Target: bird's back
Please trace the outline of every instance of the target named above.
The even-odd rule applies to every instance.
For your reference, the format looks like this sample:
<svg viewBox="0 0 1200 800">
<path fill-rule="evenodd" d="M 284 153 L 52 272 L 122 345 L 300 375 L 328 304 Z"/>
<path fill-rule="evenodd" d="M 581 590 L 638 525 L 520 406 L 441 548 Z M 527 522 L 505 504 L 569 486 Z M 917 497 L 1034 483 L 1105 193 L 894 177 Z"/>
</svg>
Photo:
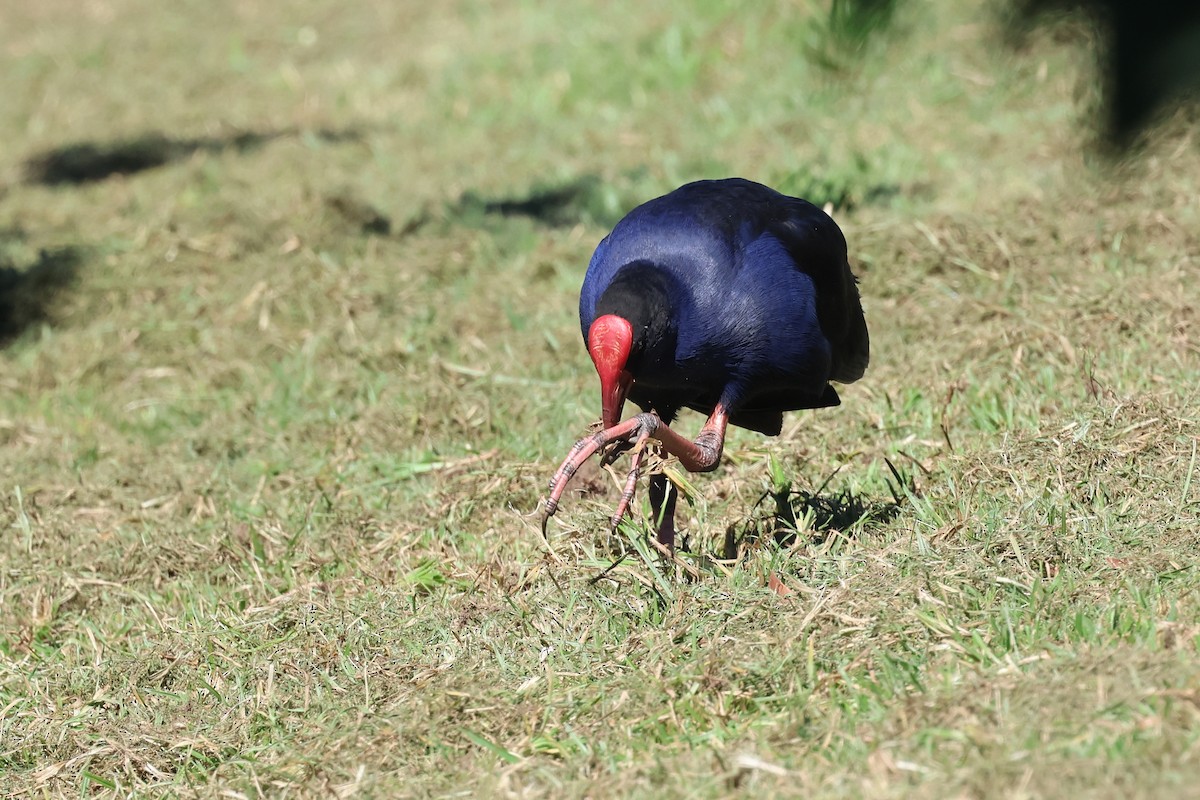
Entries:
<svg viewBox="0 0 1200 800">
<path fill-rule="evenodd" d="M 624 266 L 637 262 L 654 264 L 673 284 L 672 310 L 678 322 L 677 375 L 638 376 L 641 383 L 683 381 L 704 396 L 681 403 L 705 411 L 730 384 L 740 395 L 742 408 L 776 411 L 830 404 L 837 401 L 827 381 L 851 382 L 862 376 L 868 363 L 868 337 L 855 280 L 848 266 L 845 240 L 837 224 L 816 206 L 743 179 L 694 182 L 633 209 L 596 248 L 581 292 L 580 313 L 584 336 L 596 315 L 596 302 Z"/>
</svg>

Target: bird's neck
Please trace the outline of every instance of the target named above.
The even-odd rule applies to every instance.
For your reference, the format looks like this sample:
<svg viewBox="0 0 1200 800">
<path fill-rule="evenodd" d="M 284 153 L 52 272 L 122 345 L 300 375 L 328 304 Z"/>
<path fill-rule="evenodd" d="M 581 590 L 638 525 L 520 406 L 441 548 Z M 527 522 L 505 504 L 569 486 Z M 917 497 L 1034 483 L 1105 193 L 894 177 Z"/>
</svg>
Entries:
<svg viewBox="0 0 1200 800">
<path fill-rule="evenodd" d="M 631 356 L 631 367 L 640 362 L 648 365 L 673 361 L 675 353 L 678 307 L 681 289 L 668 272 L 648 261 L 634 261 L 622 267 L 596 302 L 596 315 L 613 314 L 627 320 L 633 328 L 634 344 Z"/>
</svg>

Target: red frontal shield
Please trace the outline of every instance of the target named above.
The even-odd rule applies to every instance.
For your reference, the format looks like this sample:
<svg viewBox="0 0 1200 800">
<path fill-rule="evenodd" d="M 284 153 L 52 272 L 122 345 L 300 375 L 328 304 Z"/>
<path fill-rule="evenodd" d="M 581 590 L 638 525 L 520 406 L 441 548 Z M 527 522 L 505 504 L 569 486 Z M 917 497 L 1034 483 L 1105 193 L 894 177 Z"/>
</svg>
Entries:
<svg viewBox="0 0 1200 800">
<path fill-rule="evenodd" d="M 623 404 L 633 378 L 625 368 L 633 343 L 632 325 L 625 319 L 611 314 L 598 317 L 590 327 L 588 337 L 588 350 L 601 381 L 602 404 L 602 423 L 605 428 L 614 427 L 620 420 Z"/>
</svg>

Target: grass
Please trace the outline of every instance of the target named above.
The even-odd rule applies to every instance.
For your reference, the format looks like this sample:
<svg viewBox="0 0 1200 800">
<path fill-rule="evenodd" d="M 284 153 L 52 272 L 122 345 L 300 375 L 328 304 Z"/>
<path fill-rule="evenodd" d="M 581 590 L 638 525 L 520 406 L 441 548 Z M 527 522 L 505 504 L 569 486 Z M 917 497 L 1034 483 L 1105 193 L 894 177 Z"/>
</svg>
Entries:
<svg viewBox="0 0 1200 800">
<path fill-rule="evenodd" d="M 1186 108 L 1150 135 L 1135 160 L 1108 162 L 1093 143 L 1097 52 L 1088 26 L 1067 18 L 1008 46 L 996 7 L 899 4 L 886 28 L 839 43 L 826 4 L 624 3 L 562 8 L 478 2 L 336 6 L 314 2 L 157 5 L 44 3 L 6 10 L 0 45 L 6 88 L 0 126 L 0 530 L 0 791 L 11 797 L 99 796 L 1186 797 L 1200 784 L 1200 614 L 1196 299 L 1200 157 Z M 838 408 L 791 416 L 778 440 L 735 431 L 721 472 L 695 478 L 681 517 L 689 548 L 672 564 L 647 547 L 645 509 L 614 538 L 604 524 L 619 490 L 604 472 L 580 475 L 542 542 L 536 505 L 559 458 L 597 414 L 596 384 L 580 343 L 574 305 L 590 249 L 625 210 L 688 179 L 739 173 L 832 204 L 851 245 L 872 332 L 873 365 Z"/>
</svg>

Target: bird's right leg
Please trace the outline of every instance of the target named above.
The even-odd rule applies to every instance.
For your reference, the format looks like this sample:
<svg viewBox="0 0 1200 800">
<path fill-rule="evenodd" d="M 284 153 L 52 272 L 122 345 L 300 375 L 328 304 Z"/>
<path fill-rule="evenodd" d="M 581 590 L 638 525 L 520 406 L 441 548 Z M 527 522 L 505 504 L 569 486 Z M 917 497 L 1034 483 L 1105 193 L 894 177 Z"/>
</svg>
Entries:
<svg viewBox="0 0 1200 800">
<path fill-rule="evenodd" d="M 719 466 L 729 415 L 727 409 L 722 403 L 718 403 L 694 441 L 687 439 L 664 424 L 660 425 L 652 435 L 660 441 L 665 451 L 677 457 L 684 468 L 690 472 L 705 472 L 714 470 Z"/>
</svg>

